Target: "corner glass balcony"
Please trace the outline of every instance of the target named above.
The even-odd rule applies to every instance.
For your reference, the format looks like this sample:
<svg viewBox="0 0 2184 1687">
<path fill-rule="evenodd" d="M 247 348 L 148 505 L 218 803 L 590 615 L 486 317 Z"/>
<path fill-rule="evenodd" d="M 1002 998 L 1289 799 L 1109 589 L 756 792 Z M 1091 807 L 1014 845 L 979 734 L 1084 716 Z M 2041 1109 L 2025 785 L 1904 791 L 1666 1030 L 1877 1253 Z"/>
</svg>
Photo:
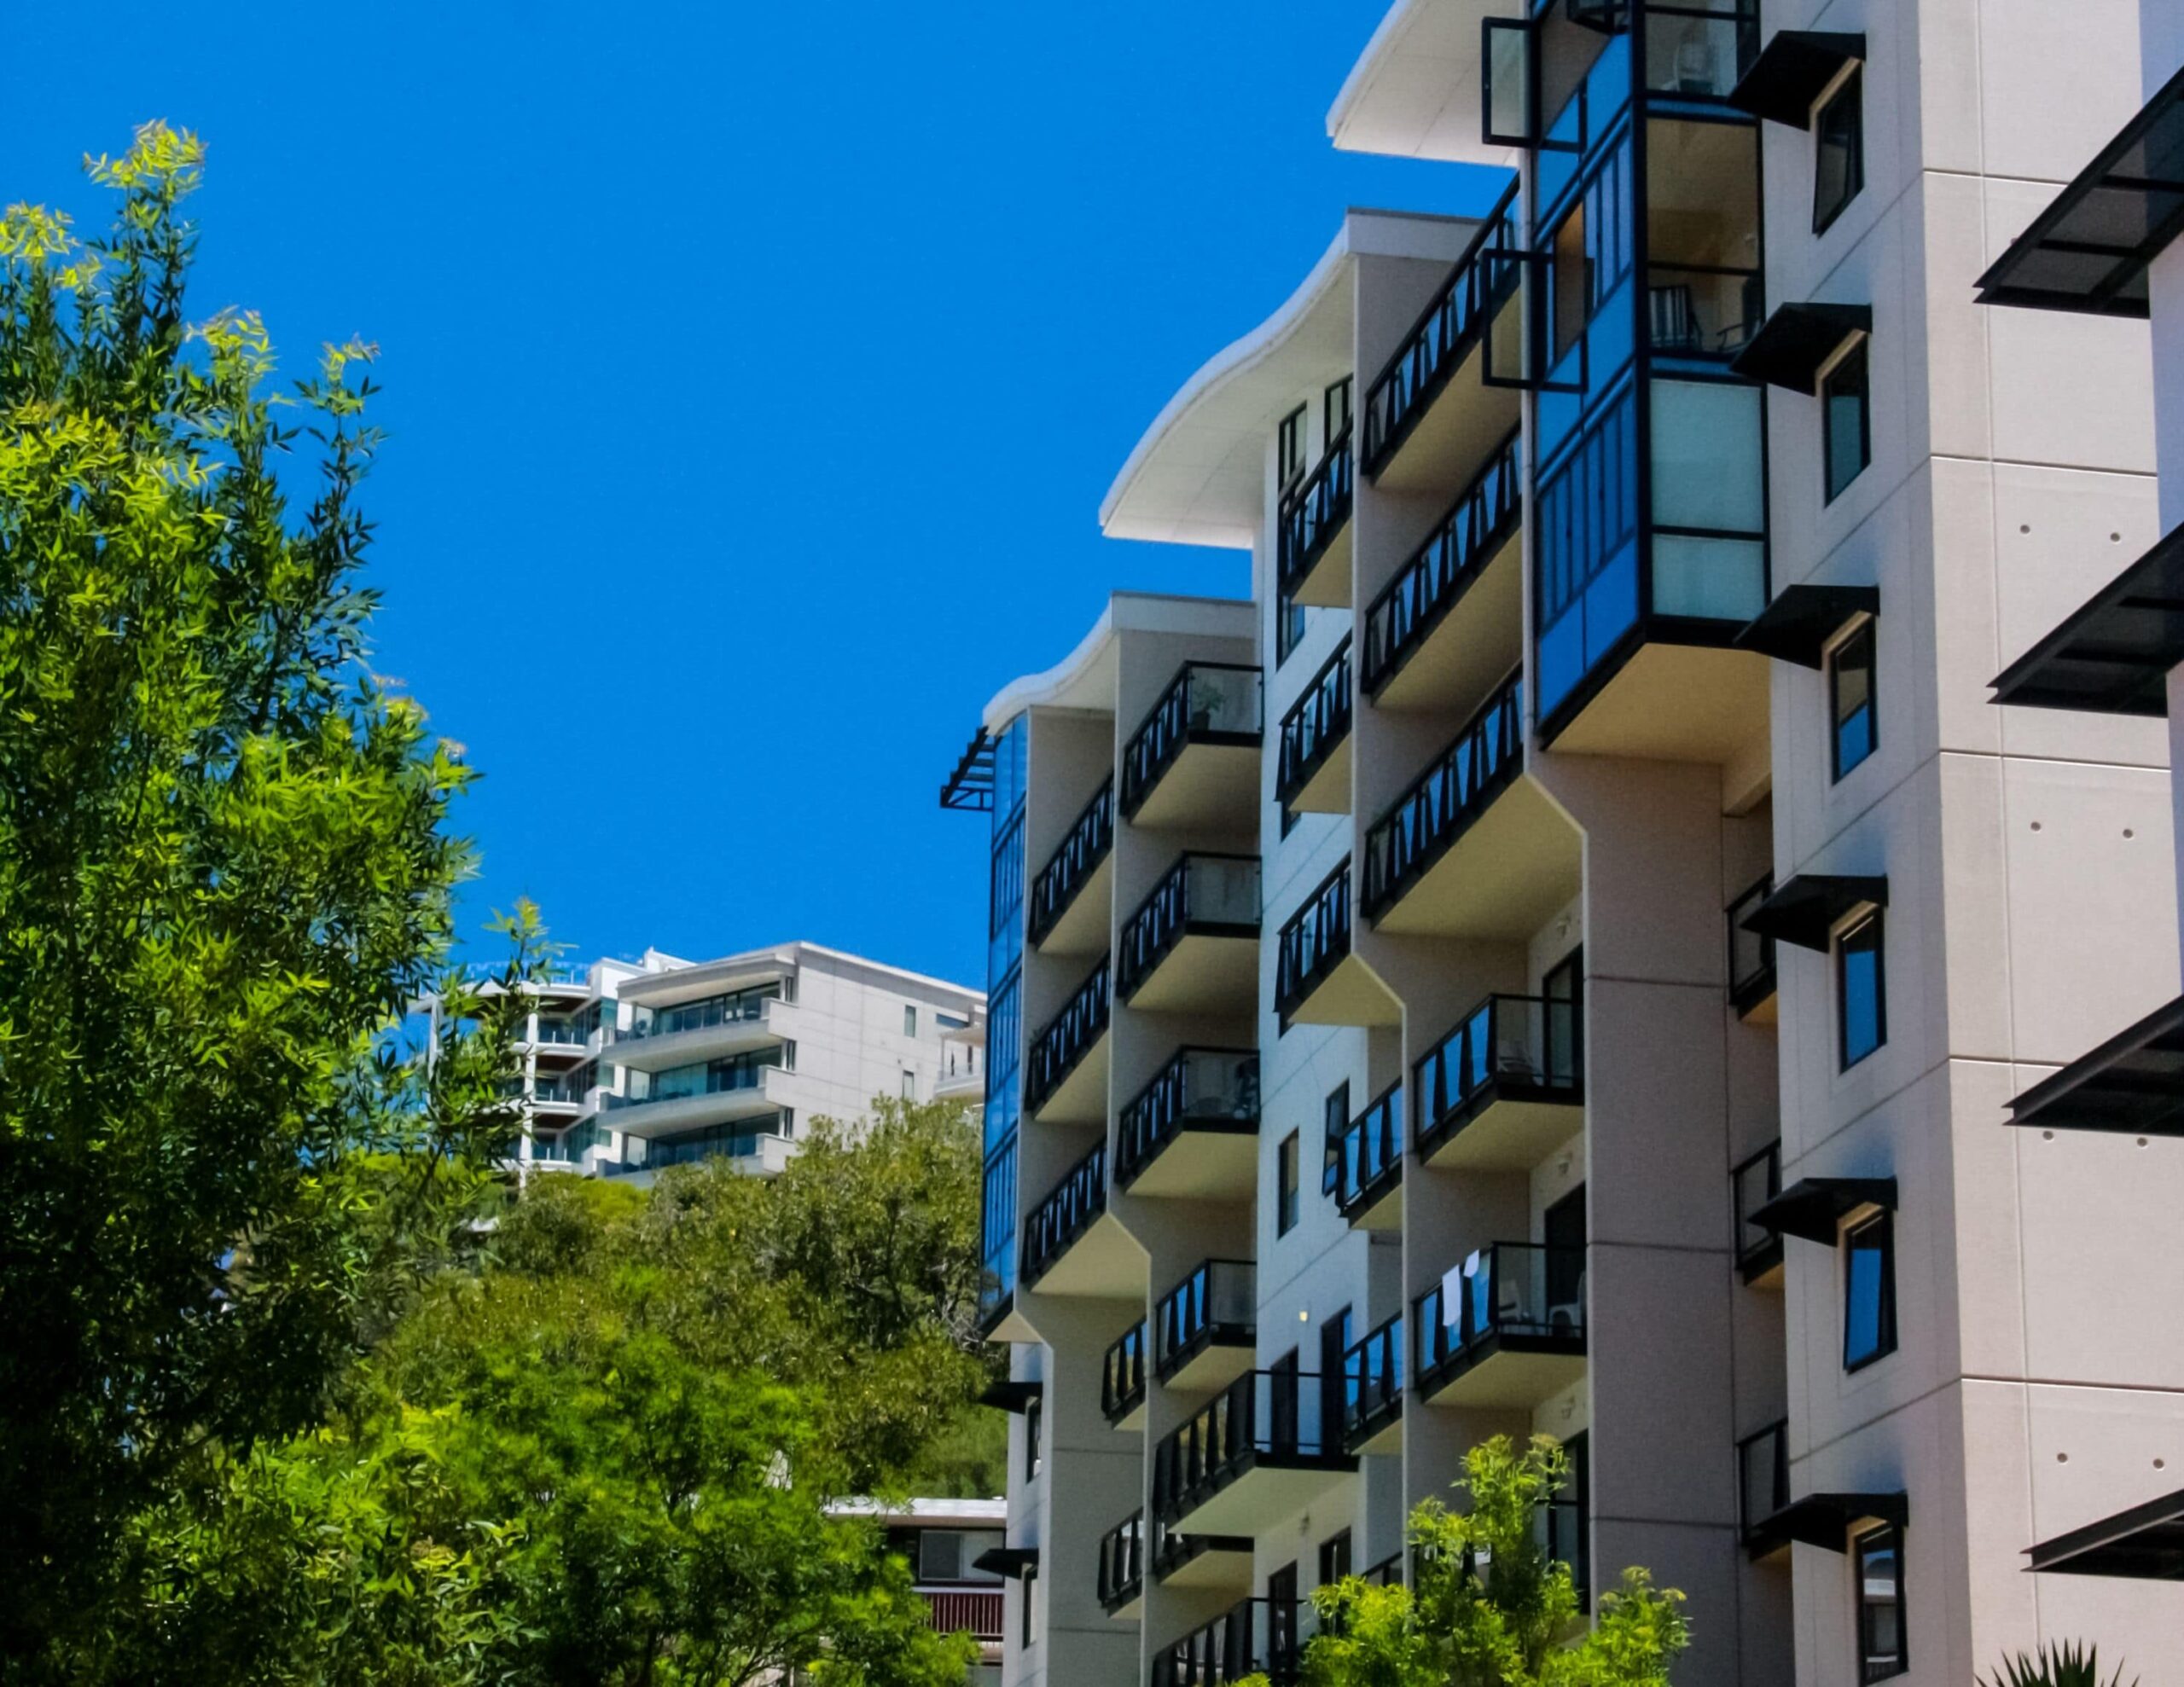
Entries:
<svg viewBox="0 0 2184 1687">
<path fill-rule="evenodd" d="M 1170 1390 L 1197 1392 L 1224 1388 L 1252 1367 L 1255 1352 L 1255 1268 L 1249 1261 L 1206 1261 L 1161 1298 L 1155 1313 L 1156 1374 Z"/>
<path fill-rule="evenodd" d="M 1339 607 L 1350 600 L 1350 522 L 1353 503 L 1354 478 L 1350 426 L 1345 423 L 1338 432 L 1316 468 L 1281 500 L 1278 512 L 1278 580 L 1281 594 L 1304 607 Z"/>
<path fill-rule="evenodd" d="M 1783 1263 L 1782 1232 L 1757 1222 L 1754 1215 L 1781 1193 L 1780 1141 L 1771 1143 L 1739 1165 L 1732 1173 L 1736 1232 L 1736 1261 L 1744 1282 L 1752 1285 L 1780 1284 Z"/>
<path fill-rule="evenodd" d="M 1100 1542 L 1096 1591 L 1101 1607 L 1108 1615 L 1122 1619 L 1134 1619 L 1141 1608 L 1147 1559 L 1147 1533 L 1141 1508 L 1103 1535 Z"/>
<path fill-rule="evenodd" d="M 1397 1003 L 1351 954 L 1351 864 L 1346 858 L 1309 896 L 1279 932 L 1275 1001 L 1282 1030 L 1297 1023 L 1362 1026 L 1401 1023 Z"/>
<path fill-rule="evenodd" d="M 1792 1539 L 1779 1525 L 1792 1505 L 1786 1420 L 1779 1420 L 1740 1441 L 1737 1447 L 1740 1533 L 1749 1556 L 1757 1561 L 1787 1548 Z"/>
<path fill-rule="evenodd" d="M 786 1034 L 776 1008 L 791 999 L 783 980 L 666 1007 L 633 1006 L 631 1024 L 614 1030 L 614 1061 L 634 1071 L 657 1071 L 745 1052 L 782 1041 Z"/>
<path fill-rule="evenodd" d="M 1403 1087 L 1400 1081 L 1391 1086 L 1346 1128 L 1341 1142 L 1337 1173 L 1336 1198 L 1339 1211 L 1354 1229 L 1394 1229 L 1401 1224 L 1400 1194 L 1403 1166 Z"/>
<path fill-rule="evenodd" d="M 1034 1118 L 1046 1122 L 1105 1124 L 1108 1076 L 1103 1048 L 1111 1014 L 1110 965 L 1105 957 L 1033 1042 L 1026 1065 L 1025 1107 Z"/>
<path fill-rule="evenodd" d="M 1350 804 L 1350 745 L 1354 693 L 1350 640 L 1345 639 L 1282 720 L 1276 791 L 1276 800 L 1291 811 L 1301 813 L 1347 813 Z"/>
<path fill-rule="evenodd" d="M 1774 882 L 1770 872 L 1738 897 L 1727 909 L 1730 1003 L 1741 1019 L 1769 1025 L 1777 1023 L 1777 987 L 1775 938 L 1745 930 L 1744 922 L 1771 895 Z"/>
<path fill-rule="evenodd" d="M 1352 1455 L 1401 1450 L 1400 1423 L 1403 1396 L 1403 1346 L 1402 1315 L 1397 1313 L 1373 1329 L 1344 1354 L 1342 1387 L 1342 1437 L 1344 1451 Z"/>
<path fill-rule="evenodd" d="M 1244 828 L 1252 826 L 1259 797 L 1259 751 L 1263 733 L 1263 679 L 1257 666 L 1188 661 L 1183 666 L 1124 749 L 1120 806 L 1124 817 L 1141 828 Z"/>
<path fill-rule="evenodd" d="M 1585 1256 L 1583 1249 L 1499 1242 L 1478 1251 L 1414 1304 L 1414 1371 L 1421 1401 L 1532 1409 L 1583 1377 L 1585 1363 Z"/>
<path fill-rule="evenodd" d="M 1025 1221 L 1020 1283 L 1026 1290 L 1035 1287 L 1046 1295 L 1122 1299 L 1143 1293 L 1142 1255 L 1107 1212 L 1106 1147 L 1101 1143 L 1072 1168 Z"/>
<path fill-rule="evenodd" d="M 1152 1656 L 1151 1687 L 1223 1687 L 1256 1674 L 1280 1684 L 1298 1680 L 1306 1630 L 1312 1626 L 1311 1609 L 1304 1600 L 1272 1601 L 1263 1597 L 1243 1599 L 1225 1613 L 1180 1639 L 1158 1649 Z"/>
<path fill-rule="evenodd" d="M 1209 1014 L 1249 1011 L 1256 1005 L 1260 919 L 1260 863 L 1257 856 L 1184 854 L 1135 912 L 1122 930 L 1115 983 L 1124 1002 L 1141 1011 Z"/>
<path fill-rule="evenodd" d="M 1104 891 L 1110 879 L 1108 867 L 1115 823 L 1114 785 L 1111 775 L 1077 817 L 1065 838 L 1032 883 L 1029 901 L 1029 939 L 1033 948 L 1057 955 L 1098 953 L 1107 943 L 1110 908 Z"/>
<path fill-rule="evenodd" d="M 1246 1371 L 1159 1443 L 1154 1452 L 1153 1497 L 1156 1515 L 1181 1532 L 1231 1536 L 1256 1536 L 1309 1504 L 1356 1466 L 1356 1459 L 1339 1451 L 1339 1424 L 1325 1422 L 1329 1400 L 1319 1377 L 1289 1369 Z"/>
<path fill-rule="evenodd" d="M 1147 1325 L 1141 1318 L 1105 1351 L 1102 1365 L 1102 1412 L 1111 1427 L 1122 1430 L 1135 1430 L 1142 1427 L 1147 1392 Z"/>
<path fill-rule="evenodd" d="M 1531 1171 L 1583 1125 L 1583 1069 L 1581 1005 L 1574 1000 L 1494 994 L 1471 1010 L 1415 1064 L 1418 1153 L 1424 1162 L 1436 1167 Z"/>
<path fill-rule="evenodd" d="M 1122 1110 L 1117 1141 L 1117 1187 L 1144 1197 L 1249 1200 L 1256 1189 L 1259 1095 L 1258 1059 L 1252 1052 L 1192 1047 L 1180 1050 L 1148 1086 Z"/>
</svg>

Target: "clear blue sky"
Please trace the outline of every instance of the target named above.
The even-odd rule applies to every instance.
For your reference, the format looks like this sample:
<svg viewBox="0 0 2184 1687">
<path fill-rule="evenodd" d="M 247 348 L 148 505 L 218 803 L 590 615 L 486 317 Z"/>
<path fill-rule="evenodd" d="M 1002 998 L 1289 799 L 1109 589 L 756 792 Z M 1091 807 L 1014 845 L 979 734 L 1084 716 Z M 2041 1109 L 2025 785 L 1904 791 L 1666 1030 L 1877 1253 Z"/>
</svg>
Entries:
<svg viewBox="0 0 2184 1687">
<path fill-rule="evenodd" d="M 1066 653 L 1115 588 L 1242 594 L 1242 556 L 1103 540 L 1097 501 L 1142 429 L 1194 368 L 1279 304 L 1327 245 L 1345 204 L 1476 212 L 1495 191 L 1484 172 L 1335 154 L 1323 116 L 1385 0 L 1131 0 L 1112 4 L 578 4 L 462 0 L 357 7 L 256 3 L 190 14 L 125 0 L 87 20 L 63 5 L 21 8 L 0 72 L 0 194 L 103 216 L 77 164 L 154 115 L 199 130 L 211 148 L 195 310 L 257 307 L 299 374 L 322 341 L 357 334 L 380 343 L 388 446 L 371 484 L 380 669 L 404 680 L 486 776 L 461 817 L 484 851 L 470 922 L 526 893 L 583 954 L 659 946 L 694 958 L 800 936 L 974 983 L 983 968 L 984 825 L 936 808 L 935 793 L 994 689 Z"/>
</svg>

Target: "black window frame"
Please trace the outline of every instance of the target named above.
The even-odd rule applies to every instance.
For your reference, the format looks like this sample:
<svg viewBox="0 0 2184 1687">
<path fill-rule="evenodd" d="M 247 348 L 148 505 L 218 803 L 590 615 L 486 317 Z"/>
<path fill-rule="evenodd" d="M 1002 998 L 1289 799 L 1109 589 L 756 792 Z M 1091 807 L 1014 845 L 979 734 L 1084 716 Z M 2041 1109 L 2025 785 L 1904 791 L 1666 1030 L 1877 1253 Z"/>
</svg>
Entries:
<svg viewBox="0 0 2184 1687">
<path fill-rule="evenodd" d="M 1354 1574 L 1354 1541 L 1351 1529 L 1345 1526 L 1319 1543 L 1316 1556 L 1317 1586 L 1327 1586 L 1338 1583 Z"/>
<path fill-rule="evenodd" d="M 1303 641 L 1309 629 L 1307 607 L 1296 603 L 1286 594 L 1277 594 L 1275 613 L 1276 664 L 1277 670 L 1285 664 Z"/>
<path fill-rule="evenodd" d="M 1876 620 L 1867 616 L 1860 619 L 1843 638 L 1829 649 L 1827 660 L 1830 721 L 1831 762 L 1833 782 L 1838 782 L 1871 759 L 1879 748 L 1877 704 L 1878 641 Z M 1844 657 L 1854 652 L 1862 652 L 1863 702 L 1846 716 L 1843 704 L 1842 678 L 1845 670 Z M 1844 759 L 1844 733 L 1850 721 L 1861 713 L 1865 716 L 1863 753 L 1847 763 Z"/>
<path fill-rule="evenodd" d="M 1026 1401 L 1024 1417 L 1025 1434 L 1025 1480 L 1034 1480 L 1040 1475 L 1043 1468 L 1043 1397 L 1033 1394 Z"/>
<path fill-rule="evenodd" d="M 1865 184 L 1863 165 L 1862 65 L 1854 66 L 1830 96 L 1815 108 L 1811 119 L 1814 139 L 1814 194 L 1812 233 L 1821 236 L 1860 195 Z M 1829 188 L 1827 167 L 1831 148 L 1838 151 L 1843 159 L 1838 195 L 1831 200 L 1824 197 Z"/>
<path fill-rule="evenodd" d="M 1354 420 L 1354 375 L 1346 375 L 1326 386 L 1322 394 L 1322 429 L 1323 452 Z"/>
<path fill-rule="evenodd" d="M 1845 1375 L 1854 1374 L 1897 1352 L 1899 1342 L 1893 1242 L 1893 1215 L 1884 1209 L 1845 1227 L 1842 1241 L 1842 1353 Z M 1853 1322 L 1853 1296 L 1856 1289 L 1852 1261 L 1862 1245 L 1877 1252 L 1880 1263 L 1873 1320 L 1874 1339 L 1871 1348 L 1854 1357 L 1850 1347 Z"/>
<path fill-rule="evenodd" d="M 1346 1079 L 1327 1095 L 1323 1104 L 1323 1143 L 1322 1195 L 1333 1197 L 1339 1187 L 1344 1140 L 1350 1121 L 1350 1082 Z"/>
<path fill-rule="evenodd" d="M 1832 946 L 1839 1071 L 1848 1072 L 1887 1045 L 1885 909 L 1872 907 L 1838 930 Z M 1850 955 L 1867 953 L 1868 933 L 1873 961 L 1873 1041 L 1853 1055 L 1850 1041 Z"/>
<path fill-rule="evenodd" d="M 1301 479 L 1310 467 L 1306 435 L 1308 405 L 1300 403 L 1277 424 L 1276 474 L 1277 491 L 1286 493 Z"/>
<path fill-rule="evenodd" d="M 1890 1522 L 1855 1536 L 1849 1556 L 1853 1579 L 1860 1682 L 1862 1687 L 1908 1673 L 1908 1631 L 1903 1528 Z M 1873 1622 L 1883 1602 L 1868 1598 L 1867 1559 L 1883 1551 L 1890 1555 L 1893 1563 L 1895 1648 L 1892 1653 L 1877 1652 Z"/>
<path fill-rule="evenodd" d="M 1020 1578 L 1021 1600 L 1019 1640 L 1020 1647 L 1027 1648 L 1034 1643 L 1034 1611 L 1035 1592 L 1037 1578 L 1037 1565 L 1034 1562 L 1026 1564 Z"/>
<path fill-rule="evenodd" d="M 1275 1217 L 1277 1238 L 1285 1237 L 1296 1228 L 1301 1218 L 1300 1185 L 1300 1133 L 1292 1129 L 1277 1148 Z"/>
<path fill-rule="evenodd" d="M 1821 405 L 1824 505 L 1831 506 L 1850 490 L 1870 466 L 1872 455 L 1870 339 L 1861 333 L 1819 379 L 1818 393 Z M 1859 443 L 1856 467 L 1838 483 L 1835 478 L 1837 468 L 1836 438 L 1838 430 L 1836 390 L 1846 370 L 1856 368 L 1858 384 L 1855 397 Z"/>
</svg>

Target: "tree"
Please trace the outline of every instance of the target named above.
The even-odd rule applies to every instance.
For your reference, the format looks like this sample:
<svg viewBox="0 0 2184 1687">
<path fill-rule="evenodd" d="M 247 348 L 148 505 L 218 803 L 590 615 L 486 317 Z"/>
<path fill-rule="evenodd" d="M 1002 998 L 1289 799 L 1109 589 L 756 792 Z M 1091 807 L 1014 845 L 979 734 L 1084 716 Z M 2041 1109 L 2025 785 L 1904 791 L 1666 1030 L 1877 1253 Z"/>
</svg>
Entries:
<svg viewBox="0 0 2184 1687">
<path fill-rule="evenodd" d="M 416 705 L 370 673 L 367 636 L 375 599 L 356 578 L 372 536 L 356 497 L 379 440 L 364 420 L 370 347 L 329 347 L 316 375 L 276 396 L 270 339 L 255 315 L 232 311 L 190 326 L 184 294 L 198 237 L 181 210 L 203 165 L 197 138 L 152 123 L 124 154 L 88 166 L 120 200 L 111 231 L 84 244 L 59 213 L 18 205 L 0 217 L 0 1657 L 19 1660 L 96 1618 L 125 1522 L 203 1475 L 193 1469 L 314 1424 L 334 1383 L 461 1237 L 486 1152 L 514 1123 L 502 1092 L 514 998 L 454 991 L 461 1035 L 427 1074 L 413 1065 L 396 1029 L 409 1001 L 444 980 L 455 889 L 472 859 L 447 817 L 471 774 Z M 515 983 L 536 957 L 536 922 L 520 919 Z"/>
</svg>

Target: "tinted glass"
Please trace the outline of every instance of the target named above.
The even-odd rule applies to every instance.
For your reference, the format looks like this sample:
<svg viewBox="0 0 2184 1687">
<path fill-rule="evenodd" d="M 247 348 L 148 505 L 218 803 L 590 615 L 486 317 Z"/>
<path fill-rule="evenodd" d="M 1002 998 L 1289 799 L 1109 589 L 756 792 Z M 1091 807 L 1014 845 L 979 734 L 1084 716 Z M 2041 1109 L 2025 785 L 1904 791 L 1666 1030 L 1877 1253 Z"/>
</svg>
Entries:
<svg viewBox="0 0 2184 1687">
<path fill-rule="evenodd" d="M 1901 1531 L 1891 1527 L 1861 1536 L 1856 1547 L 1859 1620 L 1860 1679 L 1871 1684 L 1903 1673 L 1908 1667 L 1904 1644 Z"/>
<path fill-rule="evenodd" d="M 1888 1216 L 1883 1214 L 1855 1228 L 1846 1238 L 1844 1333 L 1845 1369 L 1854 1370 L 1894 1350 L 1896 1344 L 1892 1265 L 1892 1228 Z"/>
<path fill-rule="evenodd" d="M 1824 231 L 1862 188 L 1862 72 L 1855 71 L 1816 115 L 1814 125 L 1815 145 L 1815 233 Z"/>
<path fill-rule="evenodd" d="M 1861 474 L 1869 461 L 1868 362 L 1867 345 L 1862 341 L 1822 379 L 1826 496 L 1831 503 Z"/>
<path fill-rule="evenodd" d="M 1281 1144 L 1278 1153 L 1277 1235 L 1286 1234 L 1297 1224 L 1298 1215 L 1298 1136 L 1293 1131 Z"/>
<path fill-rule="evenodd" d="M 1831 664 L 1834 776 L 1838 780 L 1871 756 L 1877 741 L 1874 703 L 1875 642 L 1873 623 L 1867 622 L 1836 649 Z"/>
<path fill-rule="evenodd" d="M 1882 917 L 1877 911 L 1842 935 L 1838 949 L 1840 1063 L 1845 1070 L 1862 1061 L 1886 1041 Z"/>
</svg>

